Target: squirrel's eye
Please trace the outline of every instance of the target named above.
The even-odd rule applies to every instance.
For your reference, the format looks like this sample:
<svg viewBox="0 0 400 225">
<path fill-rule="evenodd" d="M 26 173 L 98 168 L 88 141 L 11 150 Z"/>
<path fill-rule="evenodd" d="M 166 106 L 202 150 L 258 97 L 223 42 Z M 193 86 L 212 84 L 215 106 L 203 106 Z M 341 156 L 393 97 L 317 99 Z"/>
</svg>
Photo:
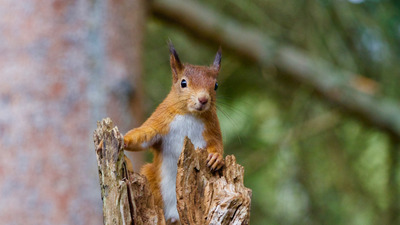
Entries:
<svg viewBox="0 0 400 225">
<path fill-rule="evenodd" d="M 187 83 L 185 79 L 184 78 L 181 82 L 181 87 L 183 88 L 187 87 Z"/>
<path fill-rule="evenodd" d="M 214 90 L 217 90 L 218 86 L 218 83 L 216 81 Z"/>
</svg>

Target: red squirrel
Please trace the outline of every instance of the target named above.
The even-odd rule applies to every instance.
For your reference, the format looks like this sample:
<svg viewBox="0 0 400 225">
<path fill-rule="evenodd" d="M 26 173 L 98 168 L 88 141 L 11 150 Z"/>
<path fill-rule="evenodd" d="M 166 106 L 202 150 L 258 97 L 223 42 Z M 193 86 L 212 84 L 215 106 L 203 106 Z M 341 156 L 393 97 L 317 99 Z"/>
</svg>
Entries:
<svg viewBox="0 0 400 225">
<path fill-rule="evenodd" d="M 218 87 L 217 78 L 219 73 L 221 60 L 221 48 L 219 49 L 211 66 L 200 66 L 188 64 L 182 64 L 174 47 L 169 41 L 170 59 L 170 64 L 172 72 L 172 86 L 168 95 L 147 120 L 140 127 L 130 130 L 124 137 L 124 149 L 130 151 L 140 151 L 151 147 L 154 155 L 153 162 L 144 166 L 140 172 L 147 177 L 155 199 L 155 203 L 164 209 L 165 220 L 173 223 L 179 221 L 179 215 L 177 211 L 176 187 L 177 162 L 183 147 L 184 139 L 187 135 L 196 148 L 206 148 L 209 154 L 207 161 L 209 167 L 213 170 L 219 170 L 224 165 L 222 136 L 216 110 L 216 91 Z"/>
</svg>

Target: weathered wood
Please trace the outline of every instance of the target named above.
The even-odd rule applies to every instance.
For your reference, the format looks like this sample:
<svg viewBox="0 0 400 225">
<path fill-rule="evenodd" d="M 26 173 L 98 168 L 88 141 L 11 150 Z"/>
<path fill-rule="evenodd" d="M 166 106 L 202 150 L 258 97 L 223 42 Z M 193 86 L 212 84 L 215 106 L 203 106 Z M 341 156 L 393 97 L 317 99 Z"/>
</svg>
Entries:
<svg viewBox="0 0 400 225">
<path fill-rule="evenodd" d="M 154 224 L 161 225 L 165 225 L 164 213 L 162 209 L 155 205 L 149 185 L 145 176 L 138 173 L 133 172 L 129 172 L 129 184 L 130 198 L 134 208 L 133 213 L 133 218 L 135 218 L 135 224 L 147 224 L 151 225 Z"/>
<path fill-rule="evenodd" d="M 243 167 L 237 164 L 234 155 L 227 156 L 225 160 L 225 166 L 221 171 L 213 172 L 206 166 L 207 151 L 203 149 L 195 150 L 193 145 L 187 137 L 178 163 L 177 184 L 177 198 L 178 210 L 181 220 L 181 224 L 249 224 L 250 212 L 251 190 L 243 186 Z M 101 191 L 101 197 L 103 201 L 103 212 L 104 224 L 108 225 L 137 224 L 152 224 L 166 225 L 163 210 L 155 205 L 153 197 L 146 178 L 142 175 L 128 170 L 122 146 L 123 138 L 110 119 L 106 118 L 99 122 L 94 134 L 94 142 L 96 149 Z"/>
<path fill-rule="evenodd" d="M 178 210 L 182 224 L 249 224 L 250 214 L 251 190 L 243 186 L 243 175 L 244 171 L 243 167 L 237 164 L 234 156 L 230 155 L 225 158 L 225 166 L 221 171 L 215 172 L 211 172 L 206 163 L 208 154 L 206 150 L 202 149 L 195 150 L 193 145 L 190 140 L 186 137 L 182 153 L 178 161 L 177 184 L 177 192 Z"/>
<path fill-rule="evenodd" d="M 164 225 L 165 221 L 162 210 L 154 205 L 154 200 L 149 189 L 147 180 L 144 176 L 137 173 L 128 171 L 125 160 L 123 147 L 122 149 L 123 137 L 117 127 L 113 127 L 113 123 L 109 117 L 97 123 L 97 128 L 94 132 L 94 142 L 96 150 L 101 192 L 101 196 L 103 203 L 103 220 L 105 225 L 140 224 L 155 224 Z"/>
<path fill-rule="evenodd" d="M 132 224 L 132 218 L 129 205 L 128 191 L 126 181 L 124 174 L 124 153 L 121 145 L 123 136 L 119 132 L 117 127 L 114 127 L 112 122 L 108 117 L 97 124 L 97 128 L 94 133 L 94 141 L 96 148 L 96 152 L 101 190 L 101 196 L 103 203 L 103 220 L 105 225 L 118 224 Z"/>
</svg>

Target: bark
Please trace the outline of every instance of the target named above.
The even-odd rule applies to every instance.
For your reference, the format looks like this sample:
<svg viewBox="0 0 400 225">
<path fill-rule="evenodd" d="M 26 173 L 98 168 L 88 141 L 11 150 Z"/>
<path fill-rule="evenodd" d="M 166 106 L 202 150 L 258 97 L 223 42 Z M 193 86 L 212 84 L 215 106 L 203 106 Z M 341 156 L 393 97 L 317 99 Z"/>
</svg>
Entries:
<svg viewBox="0 0 400 225">
<path fill-rule="evenodd" d="M 182 224 L 249 224 L 250 216 L 251 190 L 243 186 L 243 180 L 244 168 L 237 164 L 234 156 L 230 155 L 225 158 L 225 166 L 221 171 L 215 172 L 211 172 L 207 166 L 206 161 L 208 154 L 205 149 L 199 149 L 195 150 L 193 145 L 190 140 L 186 137 L 183 149 L 178 162 L 177 183 L 177 190 L 178 210 Z"/>
<path fill-rule="evenodd" d="M 154 200 L 151 194 L 146 178 L 142 175 L 127 170 L 123 147 L 122 149 L 123 137 L 117 127 L 113 127 L 112 121 L 108 118 L 98 122 L 97 128 L 94 132 L 94 143 L 96 148 L 96 152 L 98 167 L 101 192 L 101 196 L 103 203 L 103 220 L 105 225 L 140 224 L 165 224 L 163 214 L 161 209 L 154 205 Z"/>
<path fill-rule="evenodd" d="M 167 0 L 157 0 L 152 2 L 152 11 L 154 16 L 183 28 L 195 37 L 222 45 L 226 49 L 231 50 L 243 58 L 254 62 L 264 67 L 276 66 L 286 76 L 293 81 L 302 83 L 316 90 L 322 98 L 340 107 L 341 111 L 351 115 L 355 115 L 357 119 L 361 119 L 368 124 L 381 129 L 400 139 L 400 108 L 395 101 L 377 96 L 371 95 L 368 86 L 374 86 L 374 82 L 337 67 L 321 59 L 317 59 L 294 47 L 278 43 L 265 34 L 256 31 L 203 6 L 199 3 L 191 1 Z"/>
<path fill-rule="evenodd" d="M 177 197 L 178 209 L 181 219 L 181 224 L 249 224 L 250 214 L 251 190 L 243 186 L 243 167 L 237 164 L 234 155 L 227 156 L 225 160 L 226 164 L 224 168 L 217 172 L 211 172 L 206 163 L 207 151 L 203 149 L 195 150 L 191 141 L 187 137 L 178 163 L 177 184 Z M 110 119 L 106 118 L 99 122 L 94 134 L 94 142 L 96 151 L 99 173 L 101 193 L 103 205 L 104 224 L 159 224 L 164 225 L 165 221 L 162 209 L 156 206 L 146 178 L 138 173 L 128 171 L 122 147 L 123 138 Z"/>
<path fill-rule="evenodd" d="M 131 224 L 132 221 L 130 213 L 130 208 L 128 199 L 128 191 L 126 181 L 126 168 L 123 166 L 124 162 L 123 160 L 124 154 L 121 144 L 124 137 L 119 132 L 117 127 L 113 128 L 112 120 L 106 119 L 99 123 L 98 122 L 98 127 L 94 133 L 94 138 L 95 146 L 97 146 L 96 152 L 101 190 L 101 197 L 103 202 L 104 224 Z"/>
<path fill-rule="evenodd" d="M 96 162 L 93 151 L 89 151 L 92 133 L 96 126 L 96 122 L 106 116 L 111 116 L 123 132 L 140 124 L 140 77 L 142 72 L 141 49 L 145 23 L 145 0 L 120 0 L 116 1 L 82 0 L 67 1 L 59 0 L 42 1 L 38 0 L 20 1 L 0 0 L 0 108 L 0 142 L 2 154 L 0 158 L 0 220 L 2 224 L 100 224 L 102 219 L 101 203 L 97 180 Z M 130 109 L 135 106 L 136 112 Z"/>
</svg>

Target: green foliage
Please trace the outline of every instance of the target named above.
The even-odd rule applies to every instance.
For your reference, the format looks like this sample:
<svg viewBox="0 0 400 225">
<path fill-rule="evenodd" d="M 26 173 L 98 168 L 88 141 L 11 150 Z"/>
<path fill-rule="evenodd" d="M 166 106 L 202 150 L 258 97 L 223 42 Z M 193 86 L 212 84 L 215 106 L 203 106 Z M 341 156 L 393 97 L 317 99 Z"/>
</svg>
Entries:
<svg viewBox="0 0 400 225">
<path fill-rule="evenodd" d="M 391 185 L 390 174 L 399 172 L 398 165 L 391 163 L 393 145 L 387 134 L 364 125 L 356 118 L 341 114 L 338 108 L 320 99 L 314 91 L 281 78 L 280 72 L 273 68 L 261 68 L 242 60 L 229 52 L 223 51 L 222 67 L 219 79 L 218 106 L 226 154 L 235 154 L 239 163 L 245 167 L 245 184 L 253 190 L 251 224 L 388 224 L 393 222 L 393 210 L 399 214 L 398 205 L 393 199 L 398 199 L 398 182 Z M 375 94 L 396 98 L 400 96 L 398 70 L 399 72 L 400 42 L 400 7 L 397 1 L 366 0 L 356 4 L 350 2 L 326 0 L 312 1 L 307 0 L 285 2 L 273 0 L 262 0 L 244 1 L 240 0 L 218 1 L 202 1 L 215 10 L 265 33 L 285 44 L 301 48 L 311 54 L 325 59 L 340 67 L 376 81 L 379 89 Z M 147 99 L 146 109 L 149 115 L 168 93 L 171 84 L 167 40 L 172 40 L 183 62 L 206 65 L 210 65 L 219 46 L 209 46 L 176 28 L 156 20 L 148 21 L 145 48 L 145 69 L 144 82 Z"/>
</svg>

